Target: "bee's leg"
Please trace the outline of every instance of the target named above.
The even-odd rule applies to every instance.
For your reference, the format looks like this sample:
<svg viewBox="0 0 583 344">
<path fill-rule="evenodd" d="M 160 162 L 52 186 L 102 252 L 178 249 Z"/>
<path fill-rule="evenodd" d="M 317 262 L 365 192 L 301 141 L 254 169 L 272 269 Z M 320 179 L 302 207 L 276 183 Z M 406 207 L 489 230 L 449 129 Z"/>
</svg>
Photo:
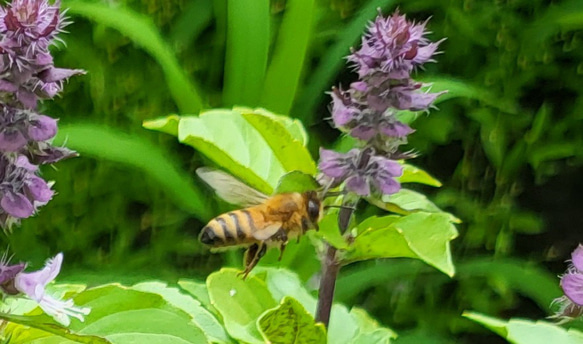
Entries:
<svg viewBox="0 0 583 344">
<path fill-rule="evenodd" d="M 262 258 L 266 251 L 267 247 L 264 243 L 259 244 L 254 244 L 247 249 L 245 256 L 245 264 L 246 264 L 244 272 L 239 273 L 239 275 L 243 275 L 243 280 L 245 280 L 253 268 L 257 265 L 258 261 Z"/>
<path fill-rule="evenodd" d="M 272 238 L 272 239 L 276 240 L 281 241 L 280 250 L 280 254 L 278 260 L 279 261 L 281 261 L 283 254 L 283 253 L 288 242 L 288 238 L 287 234 L 283 228 L 280 228 Z"/>
</svg>

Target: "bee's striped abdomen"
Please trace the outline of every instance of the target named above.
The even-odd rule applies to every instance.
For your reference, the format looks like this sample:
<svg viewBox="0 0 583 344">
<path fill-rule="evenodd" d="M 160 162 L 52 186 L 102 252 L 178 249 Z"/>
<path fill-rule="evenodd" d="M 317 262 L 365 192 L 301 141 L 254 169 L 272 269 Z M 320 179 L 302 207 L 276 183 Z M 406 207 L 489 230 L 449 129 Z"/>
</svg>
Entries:
<svg viewBox="0 0 583 344">
<path fill-rule="evenodd" d="M 200 237 L 200 241 L 204 244 L 217 247 L 249 243 L 253 239 L 251 234 L 255 229 L 254 222 L 250 213 L 246 210 L 238 210 L 229 213 L 223 214 L 210 221 L 202 230 Z"/>
</svg>

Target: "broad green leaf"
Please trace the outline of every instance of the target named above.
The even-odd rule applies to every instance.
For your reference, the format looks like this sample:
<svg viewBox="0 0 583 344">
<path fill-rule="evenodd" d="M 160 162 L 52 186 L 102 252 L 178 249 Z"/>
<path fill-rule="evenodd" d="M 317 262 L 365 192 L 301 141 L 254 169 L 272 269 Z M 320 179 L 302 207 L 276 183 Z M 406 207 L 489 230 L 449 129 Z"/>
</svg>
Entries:
<svg viewBox="0 0 583 344">
<path fill-rule="evenodd" d="M 315 316 L 317 302 L 316 298 L 309 293 L 296 274 L 288 270 L 262 267 L 258 267 L 254 272 L 256 276 L 264 279 L 270 292 L 276 300 L 281 301 L 287 296 L 291 297 L 300 302 L 307 311 L 313 316 Z M 330 321 L 328 329 L 328 343 L 343 344 L 351 344 L 355 335 L 358 330 L 357 321 L 349 312 L 345 306 L 338 304 L 334 304 L 332 308 Z"/>
<path fill-rule="evenodd" d="M 157 181 L 162 188 L 172 197 L 179 206 L 192 213 L 200 219 L 206 220 L 211 217 L 212 210 L 204 194 L 197 185 L 192 183 L 192 178 L 183 172 L 169 156 L 169 154 L 147 140 L 121 132 L 115 129 L 95 124 L 72 124 L 60 126 L 58 134 L 54 141 L 55 145 L 62 145 L 66 143 L 67 147 L 77 151 L 83 156 L 90 156 L 108 160 L 131 166 L 141 170 Z"/>
<path fill-rule="evenodd" d="M 180 66 L 172 49 L 162 38 L 158 30 L 148 16 L 137 13 L 123 6 L 111 6 L 105 3 L 76 1 L 65 1 L 63 7 L 69 9 L 67 13 L 71 15 L 77 15 L 85 17 L 98 23 L 115 29 L 132 40 L 136 44 L 149 53 L 160 65 L 164 72 L 169 89 L 177 105 L 182 113 L 198 113 L 203 107 L 203 101 L 197 87 Z"/>
<path fill-rule="evenodd" d="M 319 231 L 314 234 L 315 235 L 322 238 L 331 245 L 339 249 L 348 249 L 348 245 L 345 238 L 340 234 L 338 223 L 338 211 L 332 210 L 327 213 L 322 219 L 319 223 Z"/>
<path fill-rule="evenodd" d="M 555 324 L 544 321 L 534 321 L 522 319 L 511 319 L 507 321 L 502 320 L 474 312 L 464 312 L 463 316 L 484 326 L 514 344 L 547 344 L 551 343 L 572 344 L 578 344 L 583 343 L 583 333 L 574 329 L 565 329 Z"/>
<path fill-rule="evenodd" d="M 388 328 L 381 327 L 377 321 L 372 318 L 362 309 L 354 307 L 349 313 L 358 321 L 358 332 L 352 342 L 356 344 L 387 344 L 391 343 L 391 339 L 397 338 L 397 334 Z"/>
<path fill-rule="evenodd" d="M 451 223 L 448 214 L 436 213 L 417 212 L 395 219 L 395 216 L 380 217 L 372 217 L 359 224 L 357 228 L 358 233 L 354 240 L 350 251 L 346 252 L 344 259 L 345 263 L 376 258 L 407 257 L 420 259 L 433 266 L 450 276 L 454 275 L 454 269 L 449 242 L 457 236 L 457 231 Z"/>
<path fill-rule="evenodd" d="M 8 322 L 2 332 L 10 336 L 10 343 L 14 344 L 25 343 L 29 343 L 35 340 L 35 343 L 42 343 L 51 340 L 55 340 L 53 335 L 57 336 L 60 343 L 64 342 L 77 343 L 100 344 L 112 343 L 104 338 L 98 336 L 77 334 L 62 326 L 53 322 L 47 322 L 45 316 L 25 316 L 0 313 L 0 319 Z M 17 326 L 12 325 L 17 324 Z"/>
<path fill-rule="evenodd" d="M 321 323 L 315 323 L 314 319 L 299 302 L 292 298 L 286 296 L 276 308 L 266 311 L 258 320 L 257 324 L 262 335 L 266 342 L 276 344 L 325 344 L 327 341 L 325 326 Z"/>
<path fill-rule="evenodd" d="M 180 116 L 176 115 L 170 115 L 168 116 L 151 120 L 147 120 L 143 122 L 143 127 L 150 130 L 154 130 L 168 134 L 178 137 L 178 129 L 180 118 Z"/>
<path fill-rule="evenodd" d="M 279 194 L 279 193 L 300 192 L 304 192 L 318 189 L 319 185 L 312 175 L 306 174 L 302 172 L 298 171 L 292 171 L 282 176 L 277 185 L 275 189 L 274 193 Z"/>
<path fill-rule="evenodd" d="M 276 302 L 267 288 L 265 282 L 252 275 L 245 280 L 242 279 L 237 270 L 233 269 L 223 269 L 210 275 L 207 279 L 207 286 L 211 302 L 221 314 L 224 320 L 225 327 L 232 338 L 248 343 L 264 343 L 263 339 L 256 326 L 256 322 L 260 315 L 267 310 L 277 306 Z"/>
<path fill-rule="evenodd" d="M 300 120 L 292 118 L 288 116 L 280 115 L 275 114 L 265 109 L 261 108 L 254 108 L 254 109 L 242 107 L 234 107 L 233 111 L 237 111 L 241 113 L 252 113 L 262 115 L 268 118 L 277 123 L 285 128 L 288 133 L 292 136 L 293 140 L 299 141 L 305 147 L 308 143 L 308 136 L 303 124 Z"/>
<path fill-rule="evenodd" d="M 286 171 L 269 146 L 255 128 L 244 119 L 242 115 L 235 111 L 227 110 L 214 110 L 202 113 L 199 117 L 182 117 L 179 123 L 179 141 L 192 146 L 228 172 L 258 190 L 266 194 L 271 194 L 280 178 Z"/>
<path fill-rule="evenodd" d="M 438 187 L 442 186 L 441 182 L 430 175 L 430 174 L 423 170 L 410 164 L 402 163 L 403 170 L 403 174 L 396 179 L 401 183 L 419 183 L 432 186 Z"/>
<path fill-rule="evenodd" d="M 294 116 L 303 120 L 304 124 L 312 124 L 316 114 L 315 109 L 319 101 L 325 96 L 324 92 L 330 90 L 334 78 L 342 67 L 345 66 L 346 60 L 343 58 L 350 53 L 350 47 L 359 43 L 359 38 L 362 36 L 369 21 L 373 20 L 378 13 L 378 8 L 386 9 L 392 7 L 396 1 L 392 0 L 370 0 L 360 11 L 343 29 L 337 32 L 335 41 L 332 46 L 327 49 L 325 55 L 321 57 L 318 65 L 310 75 L 305 84 L 299 100 L 297 101 L 293 111 Z"/>
<path fill-rule="evenodd" d="M 115 344 L 125 344 L 136 343 L 136 339 L 140 343 L 167 343 L 171 344 L 202 343 L 207 342 L 207 338 L 200 328 L 194 324 L 190 315 L 169 303 L 161 296 L 157 294 L 135 290 L 115 284 L 110 284 L 86 290 L 72 298 L 77 306 L 91 308 L 91 313 L 85 317 L 85 322 L 72 321 L 70 328 L 78 334 L 102 336 Z M 34 344 L 65 343 L 75 343 L 72 341 L 57 341 L 53 338 L 46 336 L 35 340 Z M 31 330 L 27 330 L 23 341 L 14 341 L 14 343 L 30 343 L 30 335 L 37 335 Z"/>
<path fill-rule="evenodd" d="M 441 213 L 448 216 L 450 220 L 455 223 L 461 223 L 461 220 L 449 213 L 443 211 L 432 202 L 424 195 L 415 191 L 403 188 L 398 192 L 391 195 L 383 195 L 381 200 L 370 197 L 366 199 L 372 204 L 377 206 L 382 209 L 399 214 L 406 215 L 419 211 L 435 213 Z"/>
<path fill-rule="evenodd" d="M 190 315 L 193 321 L 198 327 L 202 329 L 209 339 L 216 342 L 224 343 L 231 342 L 223 327 L 219 322 L 208 310 L 203 307 L 199 301 L 188 295 L 182 293 L 176 288 L 168 287 L 164 282 L 143 282 L 132 286 L 132 289 L 157 294 L 163 297 L 168 303 L 177 308 L 182 310 Z"/>
<path fill-rule="evenodd" d="M 315 0 L 287 0 L 283 20 L 278 31 L 278 36 L 265 79 L 261 101 L 261 106 L 276 112 L 285 114 L 289 113 L 296 94 L 305 60 L 311 34 L 315 20 Z"/>
<path fill-rule="evenodd" d="M 219 315 L 218 311 L 214 307 L 211 303 L 208 293 L 206 283 L 191 280 L 183 279 L 178 280 L 178 284 L 183 290 L 187 292 L 191 295 L 203 305 L 207 310 L 211 311 L 214 315 Z"/>
<path fill-rule="evenodd" d="M 227 32 L 226 55 L 224 79 L 224 105 L 256 106 L 260 99 L 266 71 L 270 41 L 270 17 L 269 0 L 227 0 Z"/>
<path fill-rule="evenodd" d="M 242 112 L 243 116 L 260 134 L 270 147 L 274 155 L 282 165 L 286 171 L 298 171 L 310 174 L 314 174 L 317 172 L 316 165 L 309 152 L 302 141 L 297 140 L 288 130 L 283 124 L 283 120 L 275 119 L 279 117 L 287 118 L 283 116 L 278 116 L 273 114 L 269 115 L 243 111 L 239 108 L 234 110 Z"/>
</svg>

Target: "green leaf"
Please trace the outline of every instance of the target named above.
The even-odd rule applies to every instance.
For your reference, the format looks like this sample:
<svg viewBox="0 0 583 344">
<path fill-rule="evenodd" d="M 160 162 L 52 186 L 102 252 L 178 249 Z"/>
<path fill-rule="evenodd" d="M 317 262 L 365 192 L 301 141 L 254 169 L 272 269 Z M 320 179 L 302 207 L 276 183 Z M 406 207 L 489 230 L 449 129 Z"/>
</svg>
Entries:
<svg viewBox="0 0 583 344">
<path fill-rule="evenodd" d="M 298 301 L 286 296 L 278 307 L 267 311 L 258 319 L 258 326 L 265 341 L 269 343 L 278 344 L 313 344 L 326 343 L 326 331 L 323 323 L 315 323 L 313 318 Z"/>
<path fill-rule="evenodd" d="M 312 175 L 306 174 L 302 172 L 298 171 L 292 171 L 282 176 L 279 181 L 275 189 L 274 193 L 279 194 L 279 193 L 300 192 L 304 192 L 318 189 L 319 185 Z"/>
<path fill-rule="evenodd" d="M 272 268 L 259 267 L 254 270 L 255 275 L 259 277 L 263 275 L 268 288 L 275 299 L 281 301 L 287 296 L 291 297 L 300 302 L 307 311 L 314 316 L 316 309 L 317 301 L 307 290 L 296 274 L 288 270 Z M 341 344 L 351 344 L 354 337 L 358 329 L 356 321 L 345 306 L 335 303 L 332 307 L 330 321 L 328 329 L 328 343 Z"/>
<path fill-rule="evenodd" d="M 323 217 L 319 223 L 319 231 L 314 234 L 316 236 L 322 238 L 331 245 L 338 249 L 348 249 L 348 245 L 345 238 L 340 234 L 338 223 L 338 210 L 331 210 Z"/>
<path fill-rule="evenodd" d="M 151 55 L 160 65 L 163 69 L 170 92 L 181 112 L 194 114 L 201 110 L 203 106 L 202 98 L 196 85 L 190 79 L 180 66 L 172 49 L 162 38 L 156 27 L 148 16 L 142 15 L 122 6 L 110 6 L 104 3 L 75 1 L 65 1 L 63 7 L 69 9 L 67 13 L 71 15 L 77 15 L 85 17 L 98 23 L 115 29 L 132 40 L 137 45 L 141 47 Z"/>
<path fill-rule="evenodd" d="M 46 322 L 46 317 L 42 316 L 29 316 L 15 315 L 0 313 L 0 319 L 15 324 L 22 326 L 22 330 L 17 326 L 6 325 L 7 327 L 3 329 L 4 334 L 8 333 L 10 336 L 10 343 L 16 344 L 21 343 L 29 343 L 34 339 L 36 339 L 35 343 L 40 343 L 44 340 L 39 338 L 51 338 L 46 335 L 51 334 L 61 337 L 61 343 L 63 337 L 76 343 L 101 344 L 112 343 L 104 338 L 91 335 L 87 335 L 75 334 L 69 329 L 55 323 Z M 28 329 L 34 329 L 41 330 L 41 333 L 36 333 Z"/>
<path fill-rule="evenodd" d="M 550 343 L 573 344 L 579 344 L 583 342 L 583 333 L 574 329 L 565 329 L 555 324 L 543 321 L 534 321 L 519 319 L 513 319 L 506 321 L 491 317 L 475 312 L 464 312 L 463 316 L 482 325 L 496 333 L 510 342 L 516 344 L 546 344 Z"/>
<path fill-rule="evenodd" d="M 260 105 L 275 112 L 286 114 L 289 113 L 297 91 L 300 78 L 304 65 L 314 23 L 315 13 L 315 0 L 287 0 L 286 7 L 271 61 L 266 74 Z"/>
<path fill-rule="evenodd" d="M 233 105 L 256 106 L 260 99 L 266 71 L 270 41 L 270 7 L 269 0 L 227 0 L 227 35 L 224 86 L 224 104 Z"/>
<path fill-rule="evenodd" d="M 302 141 L 297 140 L 288 130 L 283 124 L 288 118 L 284 116 L 279 116 L 271 114 L 252 112 L 247 112 L 240 108 L 234 109 L 240 111 L 245 119 L 258 131 L 270 147 L 274 155 L 283 166 L 286 171 L 298 171 L 313 175 L 317 172 L 316 165 L 309 152 Z M 300 122 L 291 122 L 297 125 L 301 126 Z"/>
<path fill-rule="evenodd" d="M 267 110 L 262 108 L 255 108 L 255 109 L 240 107 L 235 107 L 234 110 L 243 113 L 250 113 L 262 115 L 283 126 L 292 138 L 292 139 L 300 142 L 305 147 L 308 143 L 308 136 L 303 124 L 300 120 L 292 118 L 288 116 L 278 115 Z"/>
<path fill-rule="evenodd" d="M 457 223 L 461 223 L 461 220 L 449 213 L 443 211 L 432 202 L 424 195 L 415 191 L 403 188 L 398 192 L 391 195 L 383 195 L 381 200 L 371 197 L 366 198 L 368 202 L 382 209 L 399 214 L 406 215 L 419 211 L 444 214 L 448 216 L 451 222 Z"/>
<path fill-rule="evenodd" d="M 168 287 L 164 282 L 143 282 L 132 286 L 132 289 L 153 293 L 160 295 L 171 305 L 189 314 L 196 325 L 203 330 L 206 335 L 210 340 L 222 343 L 231 342 L 223 327 L 219 322 L 208 310 L 203 307 L 199 301 L 189 296 L 182 293 L 176 288 Z"/>
<path fill-rule="evenodd" d="M 85 322 L 73 321 L 69 328 L 79 334 L 102 336 L 114 344 L 147 343 L 166 343 L 171 344 L 204 343 L 208 341 L 205 335 L 199 327 L 195 325 L 190 315 L 169 303 L 161 296 L 157 294 L 135 290 L 115 284 L 111 284 L 85 290 L 72 298 L 77 306 L 91 308 L 91 313 L 85 317 Z M 72 343 L 70 342 L 56 341 L 50 337 L 40 337 L 31 330 L 26 330 L 27 337 L 18 337 L 23 341 L 14 341 L 15 344 L 30 343 L 31 335 L 38 339 L 33 342 L 38 344 L 61 343 Z"/>
<path fill-rule="evenodd" d="M 208 310 L 216 315 L 220 314 L 218 312 L 211 303 L 207 288 L 206 283 L 199 282 L 191 280 L 182 279 L 178 281 L 178 285 L 185 291 L 191 295 L 197 300 Z"/>
<path fill-rule="evenodd" d="M 402 163 L 403 170 L 403 174 L 396 179 L 401 183 L 419 183 L 432 186 L 438 187 L 442 186 L 441 182 L 430 175 L 430 174 L 423 170 L 410 164 Z"/>
<path fill-rule="evenodd" d="M 147 120 L 143 122 L 143 127 L 147 129 L 161 132 L 172 135 L 178 137 L 178 129 L 180 118 L 180 116 L 176 115 L 168 115 L 170 116 L 163 117 L 156 119 L 151 120 Z"/>
<path fill-rule="evenodd" d="M 397 334 L 388 328 L 381 327 L 377 321 L 372 318 L 362 309 L 355 307 L 351 309 L 350 313 L 357 321 L 359 329 L 352 343 L 357 344 L 389 344 L 391 340 L 397 338 Z"/>
<path fill-rule="evenodd" d="M 324 92 L 330 89 L 334 78 L 340 69 L 345 65 L 346 61 L 344 57 L 350 53 L 350 47 L 354 44 L 358 44 L 360 38 L 364 32 L 368 22 L 374 18 L 378 13 L 378 8 L 391 8 L 396 1 L 392 0 L 370 0 L 361 10 L 344 29 L 337 32 L 335 41 L 332 46 L 327 49 L 325 55 L 321 57 L 318 65 L 305 83 L 300 99 L 296 102 L 297 106 L 294 108 L 293 112 L 296 116 L 304 121 L 304 124 L 311 124 L 316 114 L 315 108 L 324 95 Z"/>
<path fill-rule="evenodd" d="M 207 286 L 211 302 L 223 317 L 225 326 L 230 336 L 238 340 L 250 343 L 264 343 L 263 339 L 256 326 L 256 320 L 267 310 L 277 306 L 276 302 L 271 295 L 265 283 L 261 280 L 253 275 L 244 280 L 238 275 L 239 271 L 232 269 L 223 269 L 210 275 L 207 279 Z"/>
<path fill-rule="evenodd" d="M 253 126 L 246 121 L 239 112 L 228 110 L 213 110 L 203 113 L 198 117 L 182 117 L 179 123 L 179 141 L 192 146 L 228 172 L 258 190 L 266 194 L 271 194 L 280 178 L 284 175 L 286 171 L 269 146 Z"/>
<path fill-rule="evenodd" d="M 207 198 L 199 188 L 191 182 L 192 178 L 183 172 L 173 160 L 169 157 L 169 153 L 164 151 L 158 146 L 142 138 L 126 134 L 115 129 L 95 124 L 73 124 L 60 126 L 59 131 L 54 141 L 55 145 L 62 145 L 66 143 L 67 147 L 77 151 L 83 156 L 89 156 L 108 160 L 131 166 L 143 171 L 156 181 L 174 200 L 177 204 L 200 219 L 205 220 L 211 217 L 212 211 Z M 170 121 L 175 120 L 172 115 Z"/>
<path fill-rule="evenodd" d="M 379 258 L 407 257 L 420 259 L 433 266 L 450 276 L 454 275 L 454 269 L 449 242 L 457 237 L 457 231 L 451 223 L 448 214 L 436 213 L 417 212 L 400 218 L 394 216 L 378 217 L 371 217 L 359 224 L 357 228 L 358 233 L 354 240 L 351 251 L 346 252 L 344 263 L 350 263 L 355 261 Z"/>
</svg>

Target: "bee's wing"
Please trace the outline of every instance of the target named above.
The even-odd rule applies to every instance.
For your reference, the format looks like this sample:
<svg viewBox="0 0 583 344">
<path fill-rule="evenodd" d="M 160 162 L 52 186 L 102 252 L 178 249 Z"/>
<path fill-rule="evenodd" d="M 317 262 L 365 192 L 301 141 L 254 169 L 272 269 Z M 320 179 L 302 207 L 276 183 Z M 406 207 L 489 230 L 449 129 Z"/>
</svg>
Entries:
<svg viewBox="0 0 583 344">
<path fill-rule="evenodd" d="M 266 240 L 270 238 L 279 231 L 282 227 L 282 223 L 280 222 L 273 222 L 268 225 L 262 229 L 253 232 L 252 235 L 255 239 L 260 240 Z"/>
<path fill-rule="evenodd" d="M 229 174 L 216 169 L 205 167 L 197 168 L 196 172 L 200 178 L 213 188 L 218 196 L 229 203 L 239 205 L 246 207 L 263 203 L 267 200 L 268 196 L 260 192 L 245 184 Z"/>
</svg>

